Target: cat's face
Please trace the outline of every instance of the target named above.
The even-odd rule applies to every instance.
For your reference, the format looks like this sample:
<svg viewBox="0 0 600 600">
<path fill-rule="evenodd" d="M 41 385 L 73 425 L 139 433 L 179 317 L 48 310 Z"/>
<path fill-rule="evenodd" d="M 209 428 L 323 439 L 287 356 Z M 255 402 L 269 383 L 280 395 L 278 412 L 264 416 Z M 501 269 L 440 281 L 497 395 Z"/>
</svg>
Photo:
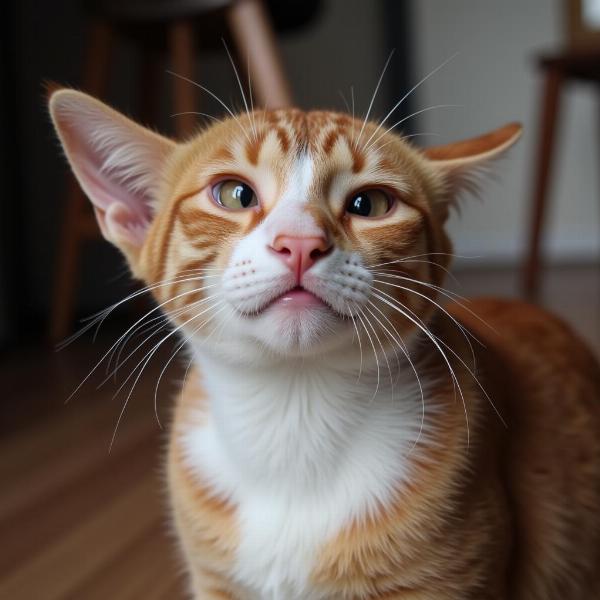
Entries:
<svg viewBox="0 0 600 600">
<path fill-rule="evenodd" d="M 156 299 L 190 341 L 239 357 L 269 354 L 279 356 L 315 354 L 346 347 L 356 334 L 376 347 L 385 347 L 421 328 L 432 310 L 450 250 L 443 226 L 455 188 L 468 179 L 471 169 L 511 145 L 519 135 L 518 126 L 509 126 L 461 148 L 458 144 L 424 153 L 379 126 L 336 113 L 287 110 L 251 113 L 217 123 L 185 144 L 176 144 L 139 127 L 85 95 L 67 90 L 56 92 L 51 101 L 52 116 L 76 175 L 93 203 L 104 235 L 123 250 L 134 273 L 152 287 Z"/>
<path fill-rule="evenodd" d="M 380 265 L 406 257 L 449 250 L 443 236 L 427 235 L 433 218 L 430 197 L 438 191 L 439 183 L 409 148 L 395 138 L 380 150 L 381 142 L 368 146 L 376 127 L 368 125 L 359 137 L 362 123 L 340 114 L 285 110 L 241 118 L 239 123 L 231 119 L 212 128 L 188 145 L 166 174 L 170 187 L 146 242 L 149 250 L 143 253 L 143 277 L 151 283 L 180 278 L 196 270 L 209 287 L 198 296 L 191 294 L 165 307 L 173 310 L 186 303 L 191 309 L 173 317 L 180 324 L 212 305 L 221 310 L 205 328 L 201 325 L 215 312 L 210 310 L 188 324 L 201 336 L 217 328 L 210 340 L 244 338 L 279 353 L 303 353 L 348 343 L 346 334 L 355 332 L 352 317 L 372 308 L 375 273 Z M 156 290 L 159 301 L 198 287 L 198 279 Z M 406 262 L 401 270 L 430 283 L 429 264 Z M 420 303 L 391 287 L 381 290 L 398 297 L 414 311 Z M 407 323 L 395 323 L 401 334 Z"/>
</svg>

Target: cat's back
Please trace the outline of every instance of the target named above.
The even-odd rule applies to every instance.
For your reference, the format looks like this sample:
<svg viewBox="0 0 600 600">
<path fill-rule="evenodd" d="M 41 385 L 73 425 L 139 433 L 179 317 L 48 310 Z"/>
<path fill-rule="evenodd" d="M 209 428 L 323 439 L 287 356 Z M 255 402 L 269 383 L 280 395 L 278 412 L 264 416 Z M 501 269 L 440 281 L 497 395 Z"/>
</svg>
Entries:
<svg viewBox="0 0 600 600">
<path fill-rule="evenodd" d="M 486 345 L 477 349 L 479 377 L 490 396 L 499 407 L 507 424 L 504 438 L 505 476 L 510 502 L 514 508 L 515 550 L 512 568 L 515 598 L 574 599 L 600 597 L 600 574 L 596 571 L 600 560 L 600 366 L 591 352 L 566 324 L 553 315 L 537 307 L 521 302 L 483 298 L 468 302 L 468 310 L 457 306 L 451 311 Z"/>
</svg>

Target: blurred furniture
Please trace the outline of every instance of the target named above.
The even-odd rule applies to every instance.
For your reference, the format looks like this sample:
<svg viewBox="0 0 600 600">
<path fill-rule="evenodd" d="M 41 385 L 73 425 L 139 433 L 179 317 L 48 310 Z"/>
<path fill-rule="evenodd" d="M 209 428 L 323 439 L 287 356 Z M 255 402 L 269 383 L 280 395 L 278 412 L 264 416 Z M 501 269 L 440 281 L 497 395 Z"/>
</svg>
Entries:
<svg viewBox="0 0 600 600">
<path fill-rule="evenodd" d="M 554 53 L 540 55 L 536 61 L 543 74 L 544 79 L 540 106 L 541 116 L 538 145 L 534 159 L 534 177 L 529 232 L 527 242 L 527 254 L 523 269 L 523 290 L 526 296 L 534 300 L 539 293 L 540 279 L 540 249 L 546 217 L 548 187 L 551 183 L 551 176 L 561 97 L 564 87 L 571 81 L 588 81 L 600 83 L 600 0 L 566 0 L 567 45 L 565 50 Z"/>
<path fill-rule="evenodd" d="M 567 42 L 570 49 L 583 48 L 596 48 L 600 47 L 600 0 L 566 0 L 565 8 L 566 10 Z"/>
<path fill-rule="evenodd" d="M 158 88 L 158 61 L 161 52 L 166 51 L 170 59 L 172 70 L 181 77 L 172 77 L 174 113 L 181 113 L 176 122 L 177 137 L 189 135 L 193 130 L 196 119 L 198 88 L 185 79 L 194 80 L 194 67 L 197 41 L 205 47 L 220 45 L 224 33 L 231 34 L 243 66 L 239 72 L 249 71 L 257 104 L 275 108 L 291 104 L 291 94 L 282 66 L 268 12 L 260 0 L 96 0 L 87 4 L 91 16 L 82 81 L 84 91 L 101 98 L 105 97 L 111 68 L 111 47 L 118 37 L 127 36 L 141 50 L 143 58 L 139 83 L 141 94 L 140 118 L 151 123 L 157 94 L 147 92 Z M 73 319 L 82 249 L 85 242 L 100 236 L 94 216 L 76 181 L 71 177 L 69 181 L 61 236 L 49 333 L 52 341 L 59 341 L 67 335 Z"/>
<path fill-rule="evenodd" d="M 523 275 L 523 285 L 525 294 L 531 298 L 535 298 L 539 292 L 540 276 L 540 249 L 546 217 L 548 187 L 551 183 L 551 176 L 554 154 L 556 133 L 559 117 L 561 94 L 567 83 L 571 81 L 582 80 L 600 83 L 600 50 L 587 50 L 584 49 L 552 55 L 542 55 L 537 62 L 544 75 L 544 79 L 541 102 L 541 118 L 538 143 L 534 163 L 534 183 L 527 253 Z"/>
</svg>

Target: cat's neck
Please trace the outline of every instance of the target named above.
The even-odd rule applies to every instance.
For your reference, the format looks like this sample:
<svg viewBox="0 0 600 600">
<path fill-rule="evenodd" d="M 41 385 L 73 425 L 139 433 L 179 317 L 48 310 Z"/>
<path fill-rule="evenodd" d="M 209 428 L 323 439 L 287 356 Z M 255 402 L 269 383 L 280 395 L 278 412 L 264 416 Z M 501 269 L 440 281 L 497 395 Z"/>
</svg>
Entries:
<svg viewBox="0 0 600 600">
<path fill-rule="evenodd" d="M 452 385 L 428 343 L 415 339 L 407 349 L 419 374 L 423 396 L 410 362 L 392 352 L 387 361 L 379 354 L 379 377 L 373 355 L 363 357 L 362 373 L 359 356 L 350 345 L 337 358 L 330 356 L 283 361 L 276 364 L 257 361 L 254 366 L 233 365 L 197 348 L 195 355 L 196 367 L 184 390 L 177 412 L 174 439 L 175 454 L 205 492 L 235 507 L 240 543 L 236 553 L 235 577 L 249 587 L 247 597 L 304 599 L 313 597 L 307 575 L 314 567 L 315 555 L 345 527 L 381 515 L 381 510 L 394 505 L 400 494 L 421 478 L 420 470 L 431 461 L 429 446 L 440 446 L 440 424 L 457 422 L 454 414 L 462 409 L 451 397 Z"/>
<path fill-rule="evenodd" d="M 291 493 L 305 493 L 331 484 L 345 468 L 353 463 L 367 469 L 372 462 L 378 474 L 387 463 L 397 471 L 400 457 L 408 455 L 418 440 L 427 436 L 427 421 L 424 417 L 421 390 L 427 395 L 431 379 L 421 377 L 420 384 L 410 363 L 403 358 L 378 356 L 378 362 L 345 353 L 343 357 L 293 359 L 262 366 L 232 365 L 198 349 L 195 355 L 206 397 L 198 400 L 198 408 L 209 422 L 210 440 L 204 439 L 223 463 L 223 470 L 231 473 L 232 478 L 267 489 L 285 483 Z"/>
</svg>

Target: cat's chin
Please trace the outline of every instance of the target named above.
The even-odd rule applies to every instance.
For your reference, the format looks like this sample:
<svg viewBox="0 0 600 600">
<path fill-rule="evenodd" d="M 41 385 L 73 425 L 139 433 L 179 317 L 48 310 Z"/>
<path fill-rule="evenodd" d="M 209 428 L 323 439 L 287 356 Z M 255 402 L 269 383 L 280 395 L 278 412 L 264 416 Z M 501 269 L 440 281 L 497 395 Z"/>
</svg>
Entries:
<svg viewBox="0 0 600 600">
<path fill-rule="evenodd" d="M 340 333 L 348 327 L 344 319 L 323 302 L 314 297 L 310 298 L 299 295 L 295 297 L 285 297 L 271 305 L 255 318 L 256 324 L 253 333 L 259 342 L 278 354 L 300 356 L 328 350 L 340 342 Z"/>
</svg>

